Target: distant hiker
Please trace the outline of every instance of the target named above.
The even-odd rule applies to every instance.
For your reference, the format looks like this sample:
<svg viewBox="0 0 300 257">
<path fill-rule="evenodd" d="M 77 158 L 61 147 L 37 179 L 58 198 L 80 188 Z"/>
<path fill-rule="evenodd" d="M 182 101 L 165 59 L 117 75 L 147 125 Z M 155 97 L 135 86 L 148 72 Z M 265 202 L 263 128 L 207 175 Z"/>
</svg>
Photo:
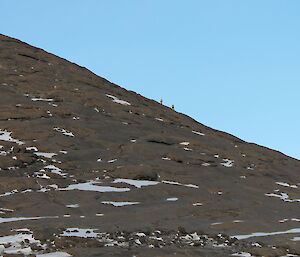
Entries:
<svg viewBox="0 0 300 257">
<path fill-rule="evenodd" d="M 175 108 L 173 103 L 172 106 L 173 111 Z"/>
<path fill-rule="evenodd" d="M 163 104 L 163 99 L 160 99 L 160 104 Z"/>
</svg>

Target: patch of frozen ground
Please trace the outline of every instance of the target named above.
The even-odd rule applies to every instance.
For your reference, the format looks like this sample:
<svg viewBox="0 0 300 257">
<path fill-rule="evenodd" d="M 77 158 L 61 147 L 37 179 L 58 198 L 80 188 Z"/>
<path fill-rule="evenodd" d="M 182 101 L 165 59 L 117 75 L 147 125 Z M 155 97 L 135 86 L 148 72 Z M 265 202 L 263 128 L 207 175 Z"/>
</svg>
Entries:
<svg viewBox="0 0 300 257">
<path fill-rule="evenodd" d="M 293 237 L 295 238 L 291 239 L 291 241 L 300 241 L 300 237 Z"/>
<path fill-rule="evenodd" d="M 50 159 L 57 155 L 56 153 L 48 152 L 39 152 L 38 148 L 34 146 L 29 146 L 31 147 L 26 147 L 26 150 L 30 151 L 34 151 L 34 154 L 39 157 L 44 157 Z M 60 151 L 60 153 L 66 153 L 68 152 Z"/>
<path fill-rule="evenodd" d="M 96 185 L 100 182 L 94 181 L 88 181 L 88 182 L 76 184 L 69 185 L 68 187 L 64 188 L 59 188 L 55 190 L 62 191 L 69 191 L 73 190 L 86 191 L 105 192 L 123 192 L 130 191 L 130 188 L 121 188 L 109 186 L 104 186 Z"/>
<path fill-rule="evenodd" d="M 139 188 L 146 186 L 156 185 L 160 183 L 160 182 L 155 181 L 139 180 L 127 179 L 117 178 L 119 179 L 115 179 L 112 183 L 125 183 L 136 187 Z"/>
<path fill-rule="evenodd" d="M 28 234 L 26 233 L 31 231 L 29 230 L 27 230 L 25 234 L 22 233 L 14 235 L 2 236 L 0 238 L 0 244 L 5 244 L 19 242 L 24 241 L 26 239 L 32 242 L 32 243 L 37 242 L 41 242 L 36 240 L 35 240 L 32 235 L 33 234 Z"/>
<path fill-rule="evenodd" d="M 184 184 L 177 182 L 173 181 L 169 181 L 163 180 L 162 183 L 174 185 L 176 185 L 188 187 L 195 188 L 199 188 L 199 187 L 198 185 L 190 184 Z"/>
<path fill-rule="evenodd" d="M 292 218 L 290 219 L 283 219 L 278 221 L 278 222 L 282 223 L 290 221 L 300 222 L 300 219 L 296 218 Z"/>
<path fill-rule="evenodd" d="M 42 168 L 40 171 L 41 172 L 45 172 L 45 170 L 44 169 L 48 169 L 52 172 L 50 173 L 53 173 L 61 176 L 64 177 L 68 174 L 66 173 L 62 173 L 62 170 L 59 168 L 53 165 L 48 165 L 46 166 L 45 166 L 43 170 Z"/>
<path fill-rule="evenodd" d="M 36 245 L 40 247 L 45 247 L 45 245 L 41 245 L 41 242 L 33 237 L 32 232 L 28 229 L 24 229 L 17 231 L 22 233 L 12 235 L 4 236 L 0 237 L 0 249 L 0 254 L 19 254 L 28 255 L 33 253 L 33 251 L 31 248 L 32 245 Z"/>
<path fill-rule="evenodd" d="M 98 233 L 94 232 L 98 229 L 91 229 L 73 228 L 68 228 L 59 236 L 72 237 L 89 238 L 95 238 L 102 234 L 103 233 Z"/>
<path fill-rule="evenodd" d="M 158 181 L 139 180 L 128 179 L 119 178 L 117 178 L 119 179 L 115 179 L 112 183 L 126 183 L 128 184 L 136 187 L 139 188 L 147 186 L 151 186 L 156 185 L 162 183 L 168 184 L 175 185 L 183 186 L 193 188 L 199 188 L 199 186 L 191 184 L 183 184 L 178 182 L 172 181 L 168 181 L 164 180 L 160 182 Z"/>
<path fill-rule="evenodd" d="M 188 146 L 190 143 L 188 142 L 181 142 L 180 145 Z"/>
<path fill-rule="evenodd" d="M 205 136 L 205 134 L 197 131 L 192 130 L 194 131 L 191 132 L 197 135 L 204 136 Z"/>
<path fill-rule="evenodd" d="M 203 204 L 199 202 L 191 204 L 194 206 L 202 206 Z"/>
<path fill-rule="evenodd" d="M 261 237 L 277 235 L 286 234 L 300 234 L 300 228 L 294 228 L 296 229 L 285 230 L 287 231 L 270 232 L 258 232 L 246 235 L 239 235 L 231 236 L 233 239 L 234 237 L 240 240 L 242 239 L 246 239 L 254 237 Z"/>
<path fill-rule="evenodd" d="M 245 257 L 249 257 L 253 256 L 249 253 L 245 252 L 238 252 L 240 253 L 236 253 L 232 254 L 232 256 Z"/>
<path fill-rule="evenodd" d="M 279 198 L 284 201 L 287 202 L 300 202 L 300 199 L 290 199 L 290 198 L 288 194 L 283 192 L 279 193 L 275 192 L 277 193 L 267 193 L 264 195 L 271 197 L 275 197 Z"/>
<path fill-rule="evenodd" d="M 119 99 L 116 97 L 112 95 L 108 94 L 106 94 L 106 96 L 114 100 L 112 100 L 112 101 L 119 104 L 126 105 L 131 105 L 129 102 Z"/>
<path fill-rule="evenodd" d="M 219 222 L 211 223 L 212 226 L 219 225 L 227 223 L 242 223 L 245 221 L 241 220 L 234 220 L 230 222 Z"/>
<path fill-rule="evenodd" d="M 0 213 L 12 212 L 15 210 L 4 208 L 0 208 Z"/>
<path fill-rule="evenodd" d="M 29 146 L 31 147 L 26 147 L 26 150 L 30 151 L 34 151 L 38 152 L 38 148 L 33 146 Z"/>
<path fill-rule="evenodd" d="M 38 101 L 53 102 L 54 100 L 55 99 L 47 98 L 42 98 L 34 97 L 30 99 L 33 101 Z"/>
<path fill-rule="evenodd" d="M 44 173 L 38 172 L 34 172 L 34 176 L 35 174 L 37 178 L 44 179 L 49 179 L 51 178 Z"/>
<path fill-rule="evenodd" d="M 66 136 L 74 137 L 74 134 L 71 132 L 65 129 L 57 127 L 54 127 L 53 130 L 54 130 L 61 133 Z"/>
<path fill-rule="evenodd" d="M 70 204 L 65 206 L 68 208 L 78 208 L 81 206 L 78 204 Z"/>
<path fill-rule="evenodd" d="M 53 253 L 38 254 L 37 253 L 36 257 L 68 257 L 73 256 L 65 252 L 51 252 Z"/>
<path fill-rule="evenodd" d="M 100 182 L 95 180 L 91 180 L 84 183 L 72 184 L 64 188 L 59 188 L 56 184 L 50 185 L 45 186 L 47 187 L 40 187 L 42 188 L 36 191 L 37 192 L 45 192 L 53 190 L 60 191 L 70 191 L 72 190 L 87 191 L 102 192 L 100 193 L 107 192 L 125 192 L 130 191 L 130 188 L 122 188 L 109 186 L 105 186 L 97 185 L 102 182 Z M 7 192 L 0 195 L 0 197 L 10 196 L 11 195 L 19 193 L 24 193 L 33 192 L 33 190 L 32 189 L 28 189 L 26 190 L 21 191 L 15 190 L 10 191 L 12 192 Z M 43 177 L 41 178 L 45 178 L 47 177 Z"/>
<path fill-rule="evenodd" d="M 57 216 L 46 216 L 42 217 L 36 216 L 38 217 L 18 217 L 4 218 L 0 218 L 0 224 L 3 223 L 7 223 L 21 221 L 30 220 L 34 220 L 47 219 L 60 218 Z"/>
<path fill-rule="evenodd" d="M 41 156 L 46 158 L 50 158 L 49 159 L 57 155 L 56 153 L 41 152 L 34 152 L 34 154 L 40 157 Z"/>
<path fill-rule="evenodd" d="M 0 198 L 1 197 L 12 195 L 19 192 L 18 190 L 11 190 L 13 191 L 2 193 L 4 194 L 0 194 Z"/>
<path fill-rule="evenodd" d="M 141 203 L 139 202 L 123 202 L 107 201 L 102 201 L 101 203 L 109 205 L 112 205 L 116 207 L 119 207 L 131 205 L 136 205 Z"/>
<path fill-rule="evenodd" d="M 230 256 L 246 257 L 250 257 L 254 256 L 249 253 L 245 252 L 238 252 L 240 253 L 235 253 Z M 296 257 L 299 255 L 288 254 L 286 255 L 280 257 Z"/>
<path fill-rule="evenodd" d="M 179 199 L 175 197 L 171 197 L 173 198 L 167 198 L 166 201 L 177 201 Z"/>
<path fill-rule="evenodd" d="M 49 191 L 58 189 L 58 185 L 54 184 L 50 184 L 52 185 L 48 185 L 45 187 L 40 186 L 42 187 L 37 191 L 35 192 L 47 192 Z M 24 192 L 23 190 L 22 194 Z M 29 189 L 28 191 L 30 192 Z"/>
<path fill-rule="evenodd" d="M 288 183 L 282 182 L 276 182 L 276 184 L 286 187 L 294 188 L 295 189 L 299 187 L 297 185 L 293 185 Z"/>
<path fill-rule="evenodd" d="M 220 164 L 226 167 L 232 167 L 234 165 L 234 161 L 229 159 L 223 159 L 223 161 L 225 161 Z"/>
<path fill-rule="evenodd" d="M 12 142 L 18 144 L 18 145 L 22 145 L 26 143 L 17 139 L 12 138 L 11 135 L 13 133 L 6 130 L 1 130 L 0 128 L 0 140 L 8 142 Z"/>
</svg>

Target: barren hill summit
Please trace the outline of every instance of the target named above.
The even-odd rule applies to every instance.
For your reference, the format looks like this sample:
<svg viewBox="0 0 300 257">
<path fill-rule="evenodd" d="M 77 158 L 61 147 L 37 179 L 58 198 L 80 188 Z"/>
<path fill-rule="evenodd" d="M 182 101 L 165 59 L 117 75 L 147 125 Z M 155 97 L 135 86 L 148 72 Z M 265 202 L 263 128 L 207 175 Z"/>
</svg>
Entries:
<svg viewBox="0 0 300 257">
<path fill-rule="evenodd" d="M 0 34 L 0 256 L 101 256 L 207 256 L 300 256 L 300 162 L 279 152 L 246 142 L 226 133 L 215 130 L 154 101 L 115 85 L 84 68 L 15 39 Z"/>
</svg>

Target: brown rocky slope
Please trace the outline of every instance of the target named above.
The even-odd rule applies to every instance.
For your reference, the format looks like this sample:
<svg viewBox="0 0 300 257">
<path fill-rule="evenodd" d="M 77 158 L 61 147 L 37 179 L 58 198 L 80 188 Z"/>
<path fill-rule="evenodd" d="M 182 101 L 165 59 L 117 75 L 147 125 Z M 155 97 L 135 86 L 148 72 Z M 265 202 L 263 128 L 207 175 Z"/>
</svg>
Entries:
<svg viewBox="0 0 300 257">
<path fill-rule="evenodd" d="M 7 256 L 176 256 L 298 256 L 300 252 L 300 183 L 300 162 L 281 153 L 253 144 L 248 143 L 233 136 L 207 127 L 186 116 L 158 103 L 115 85 L 84 68 L 10 37 L 0 35 L 0 255 Z M 56 252 L 50 255 L 46 252 Z"/>
</svg>

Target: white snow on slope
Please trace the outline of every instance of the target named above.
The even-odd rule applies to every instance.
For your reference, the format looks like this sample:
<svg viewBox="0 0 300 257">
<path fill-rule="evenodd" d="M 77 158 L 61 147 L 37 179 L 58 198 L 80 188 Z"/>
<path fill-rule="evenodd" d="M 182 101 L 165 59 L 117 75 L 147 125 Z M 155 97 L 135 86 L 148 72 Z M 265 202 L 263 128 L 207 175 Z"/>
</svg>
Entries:
<svg viewBox="0 0 300 257">
<path fill-rule="evenodd" d="M 232 167 L 234 163 L 234 161 L 229 159 L 223 159 L 223 161 L 225 161 L 220 164 L 226 167 Z"/>
<path fill-rule="evenodd" d="M 20 140 L 12 138 L 11 135 L 13 133 L 6 130 L 1 130 L 0 128 L 0 140 L 8 142 L 18 143 L 16 144 L 21 145 L 25 144 L 25 142 L 20 141 Z"/>
<path fill-rule="evenodd" d="M 177 201 L 179 199 L 175 197 L 170 197 L 172 198 L 167 198 L 166 201 Z"/>
<path fill-rule="evenodd" d="M 102 201 L 101 203 L 109 205 L 112 205 L 116 207 L 119 207 L 131 205 L 136 205 L 141 203 L 139 202 L 124 202 L 108 201 Z"/>
<path fill-rule="evenodd" d="M 74 137 L 74 134 L 71 132 L 62 128 L 56 127 L 54 127 L 53 130 L 54 130 L 61 133 L 66 136 Z"/>
<path fill-rule="evenodd" d="M 70 204 L 65 206 L 68 208 L 78 208 L 81 206 L 78 204 Z"/>
<path fill-rule="evenodd" d="M 0 237 L 0 254 L 19 254 L 28 255 L 33 253 L 33 251 L 30 246 L 35 245 L 42 247 L 41 242 L 33 237 L 32 232 L 28 229 L 22 229 L 16 231 L 21 233 L 13 235 L 4 236 Z"/>
<path fill-rule="evenodd" d="M 45 168 L 40 170 L 40 172 L 44 172 L 46 170 L 43 169 L 48 169 L 52 172 L 50 173 L 53 173 L 59 175 L 63 177 L 67 175 L 67 173 L 62 173 L 62 170 L 54 165 L 48 165 L 44 167 Z"/>
<path fill-rule="evenodd" d="M 57 216 L 49 216 L 41 217 L 37 216 L 39 217 L 18 217 L 4 218 L 0 218 L 0 224 L 3 223 L 15 222 L 17 221 L 34 220 L 45 219 L 60 218 Z"/>
<path fill-rule="evenodd" d="M 240 253 L 236 253 L 232 254 L 232 256 L 245 257 L 249 257 L 253 256 L 249 253 L 243 252 L 238 252 Z"/>
<path fill-rule="evenodd" d="M 148 186 L 155 185 L 159 184 L 160 182 L 155 181 L 139 180 L 127 179 L 117 178 L 119 179 L 115 179 L 112 183 L 126 183 L 130 185 L 132 185 L 138 188 L 140 188 L 144 186 Z"/>
<path fill-rule="evenodd" d="M 112 100 L 112 101 L 119 104 L 126 105 L 131 105 L 129 102 L 119 99 L 116 97 L 112 95 L 108 94 L 106 94 L 106 96 L 114 100 Z"/>
<path fill-rule="evenodd" d="M 199 187 L 198 185 L 190 184 L 184 184 L 177 182 L 173 181 L 169 181 L 163 180 L 162 183 L 176 185 L 188 187 L 195 188 L 199 188 Z"/>
<path fill-rule="evenodd" d="M 38 254 L 37 253 L 36 257 L 68 257 L 73 256 L 65 252 L 51 252 L 53 253 Z"/>
<path fill-rule="evenodd" d="M 50 102 L 54 101 L 54 99 L 48 98 L 40 98 L 34 97 L 30 99 L 33 101 L 41 101 Z"/>
<path fill-rule="evenodd" d="M 286 187 L 294 188 L 295 189 L 299 187 L 297 185 L 293 185 L 288 183 L 282 182 L 276 182 L 276 184 Z"/>
<path fill-rule="evenodd" d="M 61 191 L 66 191 L 75 190 L 86 191 L 105 192 L 123 192 L 130 191 L 130 189 L 128 188 L 121 188 L 108 186 L 104 186 L 96 185 L 99 183 L 95 181 L 90 181 L 88 182 L 82 183 L 69 185 L 69 186 L 65 188 L 60 188 L 56 190 Z"/>
<path fill-rule="evenodd" d="M 204 136 L 205 136 L 205 134 L 197 131 L 192 130 L 194 131 L 191 132 L 197 135 Z"/>
<path fill-rule="evenodd" d="M 91 229 L 73 228 L 68 228 L 59 236 L 73 237 L 90 238 L 95 238 L 99 235 L 102 233 L 96 233 L 95 230 L 97 229 Z"/>
<path fill-rule="evenodd" d="M 40 156 L 47 158 L 49 158 L 49 159 L 55 156 L 56 155 L 58 154 L 55 153 L 41 152 L 34 152 L 35 155 Z"/>
<path fill-rule="evenodd" d="M 286 234 L 296 234 L 300 233 L 300 228 L 294 228 L 296 229 L 285 230 L 287 231 L 270 232 L 258 232 L 246 235 L 239 235 L 231 236 L 233 239 L 234 237 L 240 240 L 242 239 L 246 239 L 254 237 L 262 237 L 275 235 Z"/>
<path fill-rule="evenodd" d="M 264 195 L 271 197 L 275 197 L 279 198 L 284 201 L 287 202 L 300 202 L 300 199 L 290 199 L 289 195 L 286 193 L 282 192 L 280 193 L 267 193 Z"/>
<path fill-rule="evenodd" d="M 300 222 L 300 219 L 296 218 L 292 218 L 288 219 L 284 219 L 277 221 L 281 223 L 282 223 L 290 221 L 299 222 Z"/>
</svg>

